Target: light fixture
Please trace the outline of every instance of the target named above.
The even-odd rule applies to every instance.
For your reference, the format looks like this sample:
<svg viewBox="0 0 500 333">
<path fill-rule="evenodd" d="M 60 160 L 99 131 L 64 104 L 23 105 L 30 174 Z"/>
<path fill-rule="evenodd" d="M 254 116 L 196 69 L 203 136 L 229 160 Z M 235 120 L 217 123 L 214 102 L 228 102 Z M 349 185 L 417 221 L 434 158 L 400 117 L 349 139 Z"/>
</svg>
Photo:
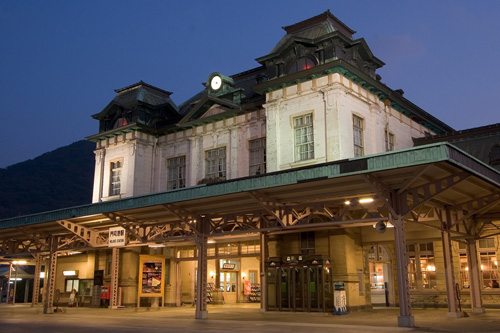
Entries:
<svg viewBox="0 0 500 333">
<path fill-rule="evenodd" d="M 215 272 L 211 271 L 210 273 L 210 277 L 213 278 L 215 277 Z"/>
<path fill-rule="evenodd" d="M 39 275 L 40 279 L 46 278 L 45 277 L 45 272 L 40 272 L 40 277 Z"/>
<path fill-rule="evenodd" d="M 212 244 L 216 243 L 216 241 L 211 239 L 212 240 L 208 240 L 207 243 L 208 244 Z"/>
<path fill-rule="evenodd" d="M 343 203 L 346 205 L 350 205 L 352 203 L 348 200 L 347 200 Z"/>
<path fill-rule="evenodd" d="M 242 273 L 241 275 L 244 280 L 246 277 L 246 273 Z"/>
<path fill-rule="evenodd" d="M 372 198 L 363 198 L 359 200 L 359 203 L 370 203 L 374 201 L 374 199 Z"/>
<path fill-rule="evenodd" d="M 21 278 L 10 278 L 10 281 L 20 281 L 23 279 Z"/>
<path fill-rule="evenodd" d="M 15 265 L 24 265 L 28 262 L 25 260 L 20 260 L 18 261 L 13 261 L 12 263 Z"/>
<path fill-rule="evenodd" d="M 149 244 L 148 247 L 151 248 L 163 248 L 167 246 L 164 244 Z"/>
<path fill-rule="evenodd" d="M 78 275 L 78 271 L 76 270 L 64 270 L 63 273 L 64 276 L 76 276 Z"/>
</svg>

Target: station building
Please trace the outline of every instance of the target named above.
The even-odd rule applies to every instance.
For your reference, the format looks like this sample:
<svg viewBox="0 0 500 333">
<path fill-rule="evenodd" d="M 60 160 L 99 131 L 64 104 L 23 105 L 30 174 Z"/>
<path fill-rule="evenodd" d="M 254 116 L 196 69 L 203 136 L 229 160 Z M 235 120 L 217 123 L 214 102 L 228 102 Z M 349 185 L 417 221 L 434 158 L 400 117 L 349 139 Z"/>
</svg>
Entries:
<svg viewBox="0 0 500 333">
<path fill-rule="evenodd" d="M 376 71 L 385 64 L 373 54 L 364 39 L 352 37 L 356 33 L 328 11 L 284 28 L 285 35 L 268 54 L 256 59 L 258 67 L 233 75 L 217 72 L 208 75 L 202 91 L 178 106 L 170 98 L 171 92 L 141 82 L 116 90 L 116 97 L 100 112 L 92 115 L 99 123 L 99 132 L 86 139 L 96 143 L 93 204 L 0 221 L 0 253 L 7 262 L 28 254 L 35 267 L 32 304 L 41 302 L 39 272 L 45 271 L 43 298 L 45 312 L 52 312 L 56 295 L 66 302 L 74 288 L 84 305 L 96 305 L 108 297 L 110 307 L 196 305 L 196 318 L 207 318 L 207 304 L 258 302 L 262 311 L 347 312 L 378 306 L 400 306 L 399 326 L 414 326 L 411 306 L 447 307 L 449 316 L 461 317 L 461 305 L 477 313 L 500 303 L 498 268 L 498 243 L 500 203 L 500 139 L 498 125 L 458 132 L 406 99 L 402 90 L 388 88 Z"/>
</svg>

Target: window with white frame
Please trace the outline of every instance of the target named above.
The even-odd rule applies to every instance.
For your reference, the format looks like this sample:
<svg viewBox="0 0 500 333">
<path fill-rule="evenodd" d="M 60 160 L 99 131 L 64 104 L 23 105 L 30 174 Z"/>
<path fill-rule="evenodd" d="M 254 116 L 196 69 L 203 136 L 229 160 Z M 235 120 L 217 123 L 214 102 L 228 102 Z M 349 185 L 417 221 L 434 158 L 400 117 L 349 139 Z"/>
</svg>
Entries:
<svg viewBox="0 0 500 333">
<path fill-rule="evenodd" d="M 119 160 L 111 162 L 110 167 L 110 182 L 109 195 L 111 196 L 120 195 L 121 193 L 121 176 L 123 164 L 123 160 Z"/>
<path fill-rule="evenodd" d="M 363 118 L 359 117 L 360 116 L 353 115 L 353 135 L 354 151 L 354 155 L 355 157 L 364 156 L 364 138 L 363 140 L 364 134 L 364 122 Z"/>
<path fill-rule="evenodd" d="M 295 138 L 295 160 L 298 161 L 306 160 L 314 158 L 314 147 L 313 124 L 313 116 L 314 115 L 310 114 L 305 115 L 293 118 Z"/>
<path fill-rule="evenodd" d="M 250 140 L 249 143 L 249 176 L 262 174 L 266 172 L 266 142 L 265 138 L 258 138 L 260 139 Z"/>
<path fill-rule="evenodd" d="M 394 134 L 386 130 L 385 133 L 385 145 L 386 151 L 393 151 L 395 148 L 395 139 Z"/>
<path fill-rule="evenodd" d="M 173 158 L 167 159 L 167 190 L 182 188 L 186 187 L 186 160 L 185 156 L 179 156 Z"/>
<path fill-rule="evenodd" d="M 205 177 L 208 179 L 220 179 L 218 178 L 226 179 L 226 147 L 221 147 L 223 148 L 218 148 L 206 151 L 205 154 Z"/>
<path fill-rule="evenodd" d="M 433 242 L 428 243 L 412 244 L 407 245 L 408 257 L 409 257 L 408 270 L 410 289 L 425 290 L 436 288 L 436 271 L 433 247 Z"/>
</svg>

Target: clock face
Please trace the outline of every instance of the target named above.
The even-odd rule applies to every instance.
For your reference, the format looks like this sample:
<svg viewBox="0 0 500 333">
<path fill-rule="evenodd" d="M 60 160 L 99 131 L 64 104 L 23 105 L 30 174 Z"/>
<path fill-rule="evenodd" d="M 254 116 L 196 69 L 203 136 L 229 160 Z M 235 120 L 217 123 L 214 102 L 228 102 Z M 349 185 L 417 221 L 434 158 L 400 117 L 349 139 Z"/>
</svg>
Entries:
<svg viewBox="0 0 500 333">
<path fill-rule="evenodd" d="M 221 88 L 222 84 L 222 80 L 220 76 L 216 75 L 211 80 L 210 85 L 213 90 L 217 90 Z"/>
</svg>

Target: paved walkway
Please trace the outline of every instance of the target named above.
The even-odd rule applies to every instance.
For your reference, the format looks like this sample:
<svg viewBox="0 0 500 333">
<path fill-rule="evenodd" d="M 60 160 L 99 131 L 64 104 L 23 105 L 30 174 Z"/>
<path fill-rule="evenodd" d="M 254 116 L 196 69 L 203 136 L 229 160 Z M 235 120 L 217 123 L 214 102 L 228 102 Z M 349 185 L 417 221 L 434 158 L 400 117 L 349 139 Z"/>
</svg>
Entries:
<svg viewBox="0 0 500 333">
<path fill-rule="evenodd" d="M 340 332 L 457 332 L 500 332 L 500 310 L 488 309 L 486 313 L 477 315 L 470 314 L 467 318 L 448 318 L 446 309 L 412 309 L 417 328 L 402 328 L 397 326 L 398 308 L 378 308 L 356 312 L 341 316 L 321 313 L 283 313 L 275 312 L 261 313 L 257 304 L 220 305 L 208 306 L 209 318 L 205 320 L 194 320 L 194 307 L 188 306 L 176 308 L 144 309 L 126 308 L 118 310 L 103 308 L 62 308 L 63 312 L 48 315 L 44 315 L 42 307 L 31 307 L 27 305 L 10 305 L 0 304 L 0 333 L 19 332 L 69 332 L 73 333 L 88 332 L 141 332 L 152 329 L 163 332 L 197 332 L 201 331 L 212 332 L 280 332 L 287 331 L 312 333 L 333 331 Z"/>
</svg>

